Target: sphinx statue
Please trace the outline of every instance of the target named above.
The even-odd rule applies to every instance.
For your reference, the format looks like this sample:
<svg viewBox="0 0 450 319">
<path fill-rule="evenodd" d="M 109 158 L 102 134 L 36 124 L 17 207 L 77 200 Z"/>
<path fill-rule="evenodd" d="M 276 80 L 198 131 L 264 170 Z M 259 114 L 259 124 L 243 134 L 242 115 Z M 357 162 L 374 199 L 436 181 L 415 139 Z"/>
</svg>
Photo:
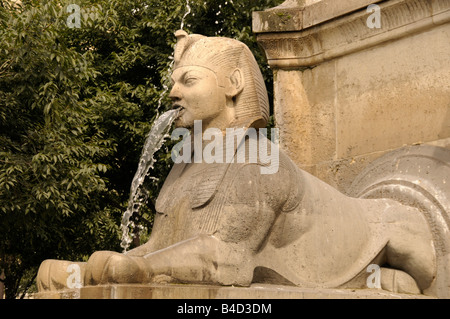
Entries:
<svg viewBox="0 0 450 319">
<path fill-rule="evenodd" d="M 379 265 L 381 289 L 405 293 L 438 295 L 434 286 L 440 275 L 433 226 L 419 208 L 388 198 L 356 198 L 345 195 L 312 175 L 298 168 L 281 149 L 276 154 L 276 170 L 263 174 L 260 169 L 268 164 L 257 155 L 251 154 L 250 142 L 263 137 L 249 134 L 232 150 L 237 154 L 239 146 L 247 150 L 244 161 L 195 161 L 175 163 L 157 199 L 154 226 L 148 242 L 125 253 L 106 251 L 95 252 L 86 263 L 77 263 L 81 271 L 82 285 L 130 284 L 135 283 L 189 283 L 247 287 L 254 283 L 266 283 L 315 288 L 367 288 L 367 268 L 371 265 Z M 181 109 L 175 125 L 193 130 L 196 121 L 202 121 L 202 133 L 213 128 L 225 137 L 229 128 L 238 128 L 260 130 L 266 126 L 269 114 L 269 103 L 262 75 L 249 48 L 237 40 L 219 37 L 209 37 L 178 31 L 172 78 L 173 86 L 170 94 L 174 107 Z M 71 262 L 49 260 L 42 262 L 37 279 L 39 291 L 63 289 L 68 275 L 65 269 Z M 267 138 L 267 148 L 274 151 L 275 144 Z"/>
</svg>

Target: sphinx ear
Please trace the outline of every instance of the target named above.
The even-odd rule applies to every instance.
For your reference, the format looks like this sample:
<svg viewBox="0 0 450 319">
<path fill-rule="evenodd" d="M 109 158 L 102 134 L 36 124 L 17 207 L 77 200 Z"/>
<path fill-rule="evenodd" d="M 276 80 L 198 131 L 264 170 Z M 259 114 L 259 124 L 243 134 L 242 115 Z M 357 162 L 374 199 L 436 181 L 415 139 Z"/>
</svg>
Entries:
<svg viewBox="0 0 450 319">
<path fill-rule="evenodd" d="M 245 85 L 245 83 L 243 73 L 240 68 L 236 68 L 231 74 L 229 78 L 230 82 L 229 84 L 230 84 L 226 91 L 226 96 L 230 98 L 234 98 L 236 96 L 241 93 Z"/>
</svg>

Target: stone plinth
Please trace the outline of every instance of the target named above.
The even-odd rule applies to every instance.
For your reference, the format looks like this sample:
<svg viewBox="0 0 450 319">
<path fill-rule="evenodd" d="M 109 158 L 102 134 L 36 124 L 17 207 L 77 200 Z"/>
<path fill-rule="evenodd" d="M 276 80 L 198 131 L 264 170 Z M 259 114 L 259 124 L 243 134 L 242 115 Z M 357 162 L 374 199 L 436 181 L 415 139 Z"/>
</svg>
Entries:
<svg viewBox="0 0 450 319">
<path fill-rule="evenodd" d="M 270 285 L 255 284 L 250 287 L 230 287 L 199 285 L 160 285 L 162 284 L 142 285 L 136 284 L 134 285 L 119 285 L 93 286 L 56 292 L 42 292 L 34 295 L 34 299 L 424 299 L 431 298 L 423 295 L 416 295 L 393 293 L 378 289 L 361 289 L 357 290 L 337 289 L 317 289 Z"/>
<path fill-rule="evenodd" d="M 375 1 L 355 0 L 321 0 L 317 1 L 287 1 L 279 7 L 260 12 L 253 12 L 253 28 L 274 72 L 274 111 L 276 124 L 280 131 L 280 143 L 297 165 L 332 185 L 345 192 L 358 173 L 368 164 L 385 153 L 403 146 L 424 143 L 432 143 L 448 147 L 450 132 L 450 3 L 446 0 L 395 0 L 378 2 L 380 28 L 370 28 L 366 20 L 374 18 L 375 11 L 367 11 L 367 6 Z"/>
</svg>

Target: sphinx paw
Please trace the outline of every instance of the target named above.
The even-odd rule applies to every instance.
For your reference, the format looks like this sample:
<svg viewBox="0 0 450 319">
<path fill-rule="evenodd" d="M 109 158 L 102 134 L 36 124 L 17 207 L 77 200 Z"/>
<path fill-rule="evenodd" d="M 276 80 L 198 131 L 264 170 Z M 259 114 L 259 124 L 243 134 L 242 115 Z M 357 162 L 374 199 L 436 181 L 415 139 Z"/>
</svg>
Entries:
<svg viewBox="0 0 450 319">
<path fill-rule="evenodd" d="M 85 284 L 88 285 L 109 284 L 116 283 L 139 283 L 144 281 L 145 277 L 145 269 L 141 259 L 141 257 L 130 257 L 120 253 L 109 251 L 96 251 L 89 259 L 87 263 L 85 277 Z"/>
<path fill-rule="evenodd" d="M 76 262 L 61 260 L 46 260 L 41 263 L 38 271 L 36 281 L 39 292 L 48 291 L 54 291 L 63 290 L 69 288 L 78 288 L 83 286 L 84 270 L 85 272 L 86 263 L 82 262 Z"/>
</svg>

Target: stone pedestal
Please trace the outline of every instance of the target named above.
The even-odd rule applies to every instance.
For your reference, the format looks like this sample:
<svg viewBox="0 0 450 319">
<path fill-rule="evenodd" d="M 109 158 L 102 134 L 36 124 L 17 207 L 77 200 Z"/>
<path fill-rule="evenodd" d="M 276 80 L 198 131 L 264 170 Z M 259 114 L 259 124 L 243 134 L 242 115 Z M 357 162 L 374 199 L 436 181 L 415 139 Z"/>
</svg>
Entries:
<svg viewBox="0 0 450 319">
<path fill-rule="evenodd" d="M 268 62 L 274 73 L 274 110 L 276 124 L 280 131 L 280 144 L 297 165 L 342 191 L 346 191 L 356 176 L 371 162 L 385 153 L 403 146 L 430 142 L 447 148 L 450 144 L 450 0 L 400 0 L 382 1 L 375 7 L 367 8 L 374 1 L 362 0 L 319 0 L 315 1 L 287 1 L 278 7 L 253 14 L 253 30 L 266 54 Z M 380 28 L 375 27 L 377 18 Z"/>
<path fill-rule="evenodd" d="M 34 299 L 426 299 L 431 297 L 420 295 L 401 294 L 389 292 L 379 289 L 364 289 L 358 290 L 336 289 L 320 289 L 302 288 L 287 286 L 254 284 L 250 287 L 231 287 L 200 285 L 159 285 L 155 284 L 149 285 L 144 285 L 137 284 L 133 285 L 121 285 L 91 286 L 81 288 L 55 292 L 42 292 L 34 295 Z"/>
</svg>

